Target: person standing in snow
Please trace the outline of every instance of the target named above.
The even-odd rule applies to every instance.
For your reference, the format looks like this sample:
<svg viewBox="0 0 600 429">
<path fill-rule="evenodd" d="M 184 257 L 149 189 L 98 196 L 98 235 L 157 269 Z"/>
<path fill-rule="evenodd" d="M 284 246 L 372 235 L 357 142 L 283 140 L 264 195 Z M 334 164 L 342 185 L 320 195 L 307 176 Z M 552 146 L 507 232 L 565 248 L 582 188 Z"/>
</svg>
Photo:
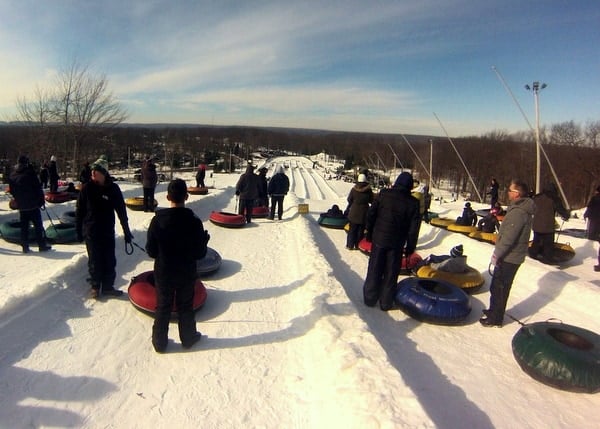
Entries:
<svg viewBox="0 0 600 429">
<path fill-rule="evenodd" d="M 49 168 L 47 162 L 44 162 L 41 168 L 39 175 L 39 181 L 40 179 L 42 189 L 46 189 L 48 186 L 49 175 L 48 168 Z"/>
<path fill-rule="evenodd" d="M 87 183 L 91 180 L 91 168 L 89 162 L 86 161 L 84 164 L 79 176 L 79 180 L 82 186 L 83 185 Z"/>
<path fill-rule="evenodd" d="M 549 183 L 543 189 L 541 193 L 534 196 L 533 200 L 535 207 L 532 226 L 533 234 L 533 239 L 532 244 L 528 251 L 530 257 L 548 263 L 554 262 L 555 216 L 557 212 L 565 222 L 570 218 L 570 213 L 564 206 L 558 195 L 558 191 L 554 183 Z"/>
<path fill-rule="evenodd" d="M 144 212 L 154 212 L 154 205 L 155 197 L 154 199 L 155 189 L 158 182 L 158 176 L 156 170 L 156 166 L 149 156 L 144 162 L 141 169 L 141 174 L 143 190 L 143 208 Z"/>
<path fill-rule="evenodd" d="M 348 204 L 347 215 L 350 226 L 347 236 L 346 248 L 350 250 L 358 249 L 358 243 L 363 239 L 367 216 L 368 209 L 373 200 L 373 192 L 365 174 L 359 174 L 356 183 L 351 190 L 347 198 Z"/>
<path fill-rule="evenodd" d="M 179 335 L 182 347 L 190 349 L 201 337 L 201 333 L 197 331 L 193 308 L 193 301 L 197 274 L 196 261 L 206 255 L 208 242 L 210 238 L 201 221 L 191 209 L 184 207 L 188 196 L 186 182 L 180 179 L 174 179 L 168 184 L 167 197 L 170 203 L 170 208 L 158 211 L 153 218 L 148 229 L 146 248 L 148 255 L 154 259 L 154 276 L 157 295 L 157 304 L 152 332 L 152 343 L 156 352 L 163 353 L 166 349 L 168 342 L 168 332 L 171 313 L 175 302 L 177 307 Z"/>
<path fill-rule="evenodd" d="M 381 310 L 386 311 L 392 309 L 403 252 L 407 257 L 415 252 L 420 224 L 419 201 L 410 195 L 413 185 L 413 176 L 407 172 L 402 172 L 396 180 L 392 188 L 382 189 L 367 213 L 366 236 L 367 240 L 372 242 L 372 249 L 370 255 L 367 274 L 363 287 L 363 296 L 365 305 L 372 307 L 379 301 Z"/>
<path fill-rule="evenodd" d="M 125 243 L 130 244 L 133 238 L 128 223 L 126 207 L 121 190 L 118 185 L 114 183 L 108 172 L 108 163 L 104 155 L 91 165 L 92 175 L 92 180 L 82 187 L 77 200 L 76 211 L 76 230 L 78 242 L 85 241 L 88 257 L 88 266 L 91 288 L 90 296 L 95 299 L 102 295 L 121 296 L 123 292 L 114 288 L 116 275 L 115 236 L 115 212 L 116 212 L 123 230 Z"/>
<path fill-rule="evenodd" d="M 41 185 L 33 167 L 26 156 L 22 155 L 18 157 L 18 162 L 9 178 L 9 186 L 10 192 L 16 201 L 19 213 L 21 228 L 20 234 L 22 249 L 22 253 L 29 253 L 29 232 L 30 222 L 34 225 L 36 239 L 39 247 L 40 252 L 48 251 L 52 248 L 47 244 L 42 222 L 40 209 L 45 205 L 44 195 Z"/>
<path fill-rule="evenodd" d="M 283 166 L 279 165 L 276 170 L 276 172 L 271 178 L 269 182 L 267 191 L 271 198 L 271 205 L 269 219 L 274 221 L 276 206 L 277 208 L 278 219 L 281 220 L 283 212 L 283 203 L 285 195 L 289 192 L 289 185 L 290 187 L 289 179 L 284 172 Z"/>
<path fill-rule="evenodd" d="M 196 187 L 205 187 L 205 182 L 204 182 L 206 174 L 206 165 L 202 162 L 198 167 L 198 169 L 195 177 L 196 181 Z"/>
<path fill-rule="evenodd" d="M 57 168 L 56 156 L 52 155 L 48 169 L 49 181 L 49 192 L 54 193 L 58 192 L 58 184 L 59 176 Z"/>
<path fill-rule="evenodd" d="M 268 184 L 266 176 L 268 170 L 266 167 L 262 167 L 257 171 L 259 172 L 258 176 L 258 180 L 259 192 L 258 198 L 256 201 L 256 207 L 268 207 Z"/>
<path fill-rule="evenodd" d="M 486 195 L 490 195 L 490 202 L 491 208 L 494 208 L 497 202 L 498 202 L 499 190 L 499 185 L 495 178 L 492 178 L 491 181 L 489 190 Z"/>
<path fill-rule="evenodd" d="M 257 175 L 253 172 L 255 167 L 249 162 L 245 172 L 240 177 L 236 185 L 236 189 L 235 193 L 239 198 L 238 214 L 245 215 L 247 224 L 251 222 L 253 210 L 254 202 L 259 196 L 259 180 Z"/>
<path fill-rule="evenodd" d="M 588 221 L 587 236 L 588 239 L 600 242 L 600 186 L 598 186 L 594 194 L 588 203 L 584 215 L 584 219 Z M 600 270 L 600 248 L 599 248 L 597 262 L 599 263 L 593 267 L 594 271 L 599 272 Z"/>
<path fill-rule="evenodd" d="M 494 268 L 490 289 L 490 300 L 489 309 L 483 311 L 483 315 L 480 319 L 480 323 L 487 327 L 494 326 L 501 327 L 502 325 L 508 298 L 517 271 L 527 255 L 529 239 L 531 233 L 532 221 L 535 205 L 532 199 L 528 197 L 529 191 L 527 184 L 516 179 L 511 182 L 508 191 L 509 205 L 504 219 L 501 224 L 491 261 Z"/>
</svg>

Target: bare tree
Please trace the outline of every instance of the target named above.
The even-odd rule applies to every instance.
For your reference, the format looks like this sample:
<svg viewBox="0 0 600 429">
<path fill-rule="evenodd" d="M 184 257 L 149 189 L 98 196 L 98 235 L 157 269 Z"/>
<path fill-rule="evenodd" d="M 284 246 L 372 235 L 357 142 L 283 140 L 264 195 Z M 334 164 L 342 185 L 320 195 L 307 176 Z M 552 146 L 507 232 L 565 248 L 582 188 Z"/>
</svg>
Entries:
<svg viewBox="0 0 600 429">
<path fill-rule="evenodd" d="M 70 145 L 72 148 L 72 157 L 71 172 L 76 174 L 79 164 L 80 148 L 86 143 L 87 139 L 99 131 L 105 131 L 125 121 L 128 114 L 109 90 L 108 80 L 104 74 L 94 75 L 88 68 L 74 61 L 70 66 L 57 74 L 54 85 L 48 89 L 37 88 L 31 101 L 21 98 L 17 103 L 20 118 L 43 129 L 49 126 L 62 126 L 65 151 Z"/>
<path fill-rule="evenodd" d="M 555 144 L 571 146 L 576 146 L 581 144 L 583 140 L 581 127 L 572 120 L 552 125 L 551 128 L 550 139 L 550 143 Z"/>
<path fill-rule="evenodd" d="M 587 144 L 592 147 L 596 148 L 600 146 L 600 121 L 588 121 L 585 127 L 584 132 Z"/>
</svg>

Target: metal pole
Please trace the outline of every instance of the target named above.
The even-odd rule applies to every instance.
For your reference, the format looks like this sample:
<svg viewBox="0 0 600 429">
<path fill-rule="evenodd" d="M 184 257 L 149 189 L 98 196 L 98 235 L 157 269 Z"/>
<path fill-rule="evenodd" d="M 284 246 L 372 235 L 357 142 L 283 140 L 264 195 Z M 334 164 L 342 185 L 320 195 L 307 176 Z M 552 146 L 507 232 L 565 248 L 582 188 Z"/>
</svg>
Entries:
<svg viewBox="0 0 600 429">
<path fill-rule="evenodd" d="M 539 82 L 533 82 L 533 88 L 535 108 L 536 122 L 535 134 L 536 144 L 536 194 L 539 194 L 541 191 L 541 164 L 540 141 L 540 133 L 539 126 L 540 122 L 539 111 Z"/>
<path fill-rule="evenodd" d="M 431 139 L 429 139 L 430 147 L 430 156 L 429 169 L 430 181 L 429 186 L 432 186 L 432 180 L 433 182 L 432 175 L 432 171 L 433 173 L 432 166 L 433 148 L 433 140 Z"/>
</svg>

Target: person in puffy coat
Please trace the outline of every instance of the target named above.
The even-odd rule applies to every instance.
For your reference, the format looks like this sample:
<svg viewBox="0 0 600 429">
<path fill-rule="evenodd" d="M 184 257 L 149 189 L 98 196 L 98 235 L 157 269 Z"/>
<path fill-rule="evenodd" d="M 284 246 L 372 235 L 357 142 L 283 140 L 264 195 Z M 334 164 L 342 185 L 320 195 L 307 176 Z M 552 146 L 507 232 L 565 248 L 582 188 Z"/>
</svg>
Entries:
<svg viewBox="0 0 600 429">
<path fill-rule="evenodd" d="M 527 184 L 516 179 L 511 182 L 508 192 L 509 205 L 504 219 L 501 224 L 491 261 L 494 268 L 490 288 L 490 301 L 489 308 L 483 311 L 483 315 L 480 319 L 480 323 L 487 327 L 494 326 L 501 327 L 502 325 L 509 294 L 518 269 L 525 259 L 529 243 L 529 238 L 531 233 L 532 217 L 535 209 L 535 205 L 532 199 L 528 197 L 529 193 Z"/>
<path fill-rule="evenodd" d="M 197 261 L 206 255 L 208 242 L 210 238 L 201 221 L 191 209 L 184 207 L 188 196 L 186 182 L 180 179 L 175 179 L 168 184 L 167 197 L 170 203 L 170 208 L 157 211 L 148 228 L 146 248 L 148 255 L 154 259 L 154 274 L 157 300 L 157 304 L 152 332 L 152 343 L 156 352 L 161 353 L 166 351 L 170 318 L 174 302 L 177 308 L 179 336 L 183 348 L 189 348 L 200 339 L 201 334 L 197 331 L 193 308 L 193 303 L 197 273 Z"/>
<path fill-rule="evenodd" d="M 259 196 L 259 177 L 253 172 L 255 167 L 249 163 L 247 166 L 246 171 L 240 177 L 236 185 L 236 189 L 235 193 L 239 198 L 238 214 L 245 215 L 247 224 L 251 222 L 253 210 L 254 202 Z"/>
<path fill-rule="evenodd" d="M 373 307 L 378 301 L 382 311 L 389 311 L 393 306 L 394 297 L 403 254 L 408 256 L 415 252 L 420 224 L 419 201 L 410 195 L 413 185 L 413 176 L 407 172 L 402 172 L 396 180 L 392 188 L 381 190 L 378 197 L 374 200 L 367 214 L 366 237 L 372 244 L 367 273 L 363 288 L 363 297 L 365 305 Z"/>
<path fill-rule="evenodd" d="M 583 216 L 588 221 L 587 236 L 588 239 L 600 242 L 600 186 L 598 186 L 594 194 L 588 203 Z M 597 262 L 599 263 L 593 267 L 596 272 L 600 272 L 600 248 L 599 249 Z"/>
<path fill-rule="evenodd" d="M 358 249 L 358 243 L 363 239 L 367 216 L 368 209 L 373 201 L 373 192 L 365 174 L 359 174 L 356 183 L 351 190 L 347 198 L 348 203 L 347 216 L 350 225 L 347 237 L 346 248 L 350 250 Z"/>
<path fill-rule="evenodd" d="M 18 162 L 9 178 L 9 185 L 10 191 L 16 202 L 19 212 L 21 228 L 20 234 L 22 249 L 23 253 L 29 253 L 29 227 L 31 222 L 34 226 L 36 238 L 40 252 L 48 251 L 52 248 L 47 244 L 41 216 L 40 208 L 44 207 L 45 203 L 43 191 L 37 175 L 33 167 L 26 156 L 22 155 L 18 158 Z"/>
<path fill-rule="evenodd" d="M 529 251 L 529 256 L 544 262 L 553 262 L 555 232 L 555 215 L 558 213 L 564 221 L 568 220 L 570 216 L 569 212 L 564 206 L 558 195 L 557 189 L 555 183 L 549 183 L 543 189 L 541 193 L 534 196 L 533 200 L 535 207 L 532 226 L 533 234 L 533 241 Z"/>
<path fill-rule="evenodd" d="M 88 258 L 89 281 L 91 285 L 90 298 L 97 298 L 103 295 L 120 296 L 123 292 L 114 288 L 116 275 L 115 236 L 115 211 L 119 219 L 123 231 L 125 243 L 130 244 L 133 238 L 128 223 L 127 211 L 121 190 L 108 174 L 108 161 L 102 156 L 92 164 L 92 180 L 82 187 L 77 200 L 76 209 L 76 229 L 78 241 L 85 241 Z"/>
<path fill-rule="evenodd" d="M 283 166 L 278 166 L 275 173 L 268 183 L 267 193 L 271 196 L 271 205 L 269 219 L 274 221 L 276 206 L 278 218 L 281 221 L 283 212 L 283 203 L 285 195 L 289 192 L 290 183 L 288 177 L 285 175 Z"/>
<path fill-rule="evenodd" d="M 156 166 L 151 158 L 147 158 L 143 164 L 141 170 L 141 174 L 143 190 L 143 206 L 144 212 L 154 212 L 154 205 L 155 197 L 154 199 L 155 189 L 158 182 L 158 175 L 156 170 Z"/>
</svg>

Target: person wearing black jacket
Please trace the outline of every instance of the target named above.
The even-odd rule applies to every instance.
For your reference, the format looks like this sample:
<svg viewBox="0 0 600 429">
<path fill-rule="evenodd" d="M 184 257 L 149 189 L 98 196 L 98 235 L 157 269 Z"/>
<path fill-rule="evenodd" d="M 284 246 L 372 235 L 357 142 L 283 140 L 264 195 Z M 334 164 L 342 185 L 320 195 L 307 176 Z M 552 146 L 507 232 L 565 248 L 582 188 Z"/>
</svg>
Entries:
<svg viewBox="0 0 600 429">
<path fill-rule="evenodd" d="M 34 225 L 35 233 L 40 252 L 48 251 L 52 248 L 47 244 L 42 221 L 40 208 L 44 207 L 45 203 L 43 191 L 37 175 L 33 167 L 26 156 L 22 155 L 18 158 L 18 162 L 9 178 L 9 185 L 10 191 L 16 202 L 19 210 L 21 229 L 21 243 L 23 253 L 29 253 L 29 228 L 30 222 Z"/>
<path fill-rule="evenodd" d="M 350 225 L 349 230 L 347 235 L 346 248 L 350 250 L 358 249 L 358 243 L 363 239 L 368 209 L 373 200 L 373 192 L 365 174 L 359 174 L 356 183 L 351 190 L 347 198 L 348 203 L 347 214 L 348 220 Z"/>
<path fill-rule="evenodd" d="M 143 191 L 143 206 L 144 212 L 154 212 L 154 205 L 155 197 L 154 199 L 155 189 L 158 182 L 158 175 L 156 170 L 156 166 L 153 162 L 151 158 L 147 158 L 144 162 L 142 167 L 141 172 Z"/>
<path fill-rule="evenodd" d="M 588 223 L 587 234 L 587 239 L 600 242 L 600 185 L 596 189 L 594 194 L 589 201 L 583 216 Z M 599 272 L 600 270 L 600 248 L 598 254 L 597 265 L 593 266 L 594 271 Z"/>
<path fill-rule="evenodd" d="M 204 230 L 202 221 L 184 204 L 188 197 L 186 182 L 180 179 L 174 179 L 168 185 L 167 198 L 170 202 L 170 208 L 157 211 L 148 228 L 146 249 L 149 256 L 154 258 L 154 275 L 157 294 L 157 305 L 152 332 L 152 343 L 156 352 L 161 353 L 167 349 L 170 316 L 175 301 L 177 309 L 179 336 L 183 348 L 190 348 L 200 339 L 201 333 L 197 331 L 193 310 L 193 300 L 197 274 L 196 261 L 206 255 L 208 242 L 210 238 L 208 232 Z"/>
<path fill-rule="evenodd" d="M 245 215 L 247 224 L 251 222 L 253 210 L 254 202 L 259 196 L 259 177 L 253 172 L 255 167 L 249 163 L 247 166 L 246 171 L 240 177 L 236 185 L 236 196 L 239 196 L 239 203 L 238 214 Z"/>
<path fill-rule="evenodd" d="M 91 288 L 90 296 L 95 299 L 102 295 L 121 296 L 123 292 L 114 288 L 116 275 L 115 236 L 115 212 L 116 212 L 123 230 L 125 242 L 129 244 L 133 238 L 128 223 L 126 208 L 121 190 L 118 185 L 114 183 L 108 172 L 108 162 L 103 155 L 92 166 L 92 180 L 82 187 L 77 200 L 76 215 L 76 230 L 78 242 L 85 241 L 88 257 L 88 266 Z"/>
<path fill-rule="evenodd" d="M 58 186 L 59 176 L 58 172 L 56 159 L 55 155 L 52 155 L 50 163 L 48 168 L 49 182 L 49 190 L 52 194 L 58 192 Z"/>
<path fill-rule="evenodd" d="M 82 185 L 86 184 L 87 183 L 91 180 L 91 168 L 89 162 L 86 161 L 84 164 L 79 176 L 79 180 Z"/>
<path fill-rule="evenodd" d="M 490 195 L 490 202 L 491 208 L 494 208 L 497 202 L 498 202 L 499 192 L 499 184 L 495 178 L 492 178 L 490 183 L 490 187 L 488 193 L 487 191 L 487 195 Z"/>
<path fill-rule="evenodd" d="M 408 256 L 415 252 L 420 224 L 419 201 L 410 195 L 413 185 L 413 176 L 407 172 L 403 172 L 398 177 L 392 188 L 382 190 L 371 206 L 367 214 L 367 240 L 372 242 L 372 249 L 370 255 L 367 274 L 363 287 L 364 304 L 371 307 L 379 301 L 380 309 L 388 312 L 393 306 L 393 301 L 403 253 Z"/>
<path fill-rule="evenodd" d="M 271 178 L 268 184 L 268 193 L 271 197 L 271 205 L 269 219 L 274 221 L 276 206 L 278 218 L 281 221 L 283 212 L 283 203 L 285 195 L 288 193 L 290 185 L 289 179 L 286 175 L 282 166 L 278 166 L 275 173 Z"/>
</svg>

